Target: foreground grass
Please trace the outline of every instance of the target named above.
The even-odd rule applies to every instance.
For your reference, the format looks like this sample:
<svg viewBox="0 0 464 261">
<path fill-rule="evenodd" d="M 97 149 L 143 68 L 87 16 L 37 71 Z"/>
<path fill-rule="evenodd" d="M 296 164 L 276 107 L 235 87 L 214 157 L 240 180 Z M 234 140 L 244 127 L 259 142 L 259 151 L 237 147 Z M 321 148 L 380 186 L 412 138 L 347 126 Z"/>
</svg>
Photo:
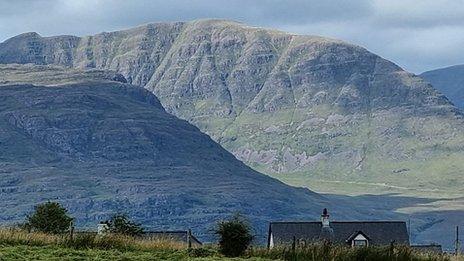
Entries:
<svg viewBox="0 0 464 261">
<path fill-rule="evenodd" d="M 111 236 L 99 237 L 92 234 L 85 234 L 75 235 L 72 240 L 66 235 L 60 236 L 37 233 L 28 233 L 24 231 L 13 229 L 0 229 L 0 261 L 13 260 L 203 260 L 207 261 L 214 260 L 250 260 L 255 261 L 273 260 L 356 261 L 388 261 L 392 260 L 399 261 L 464 261 L 464 258 L 458 258 L 448 255 L 414 253 L 408 246 L 398 246 L 393 249 L 386 247 L 352 248 L 324 245 L 312 245 L 302 248 L 298 248 L 293 251 L 289 248 L 276 248 L 269 250 L 259 247 L 250 249 L 243 258 L 228 259 L 220 255 L 215 246 L 208 246 L 199 248 L 187 249 L 186 244 L 164 240 L 144 240 L 120 236 Z"/>
<path fill-rule="evenodd" d="M 293 251 L 289 248 L 278 248 L 269 250 L 260 248 L 251 251 L 250 256 L 266 258 L 273 260 L 300 260 L 323 261 L 394 261 L 464 261 L 464 259 L 455 257 L 447 254 L 425 253 L 414 252 L 409 246 L 395 246 L 394 248 L 386 247 L 371 247 L 353 248 L 342 246 L 320 245 L 310 245 L 302 248 L 298 248 Z"/>
<path fill-rule="evenodd" d="M 200 260 L 204 261 L 225 260 L 233 260 L 238 261 L 242 260 L 261 261 L 272 260 L 270 259 L 257 257 L 243 258 L 235 258 L 231 259 L 216 255 L 204 257 L 193 257 L 189 255 L 187 251 L 165 251 L 161 250 L 153 251 L 142 251 L 138 250 L 132 251 L 123 251 L 112 249 L 107 250 L 97 249 L 75 249 L 56 246 L 0 246 L 0 260 L 4 261 L 11 260 L 25 260 L 29 261 L 36 260 L 40 261 L 45 260 L 55 261 L 62 260 L 93 260 L 97 261 L 128 260 Z"/>
<path fill-rule="evenodd" d="M 229 260 L 219 254 L 215 247 L 205 247 L 189 250 L 185 244 L 168 240 L 146 240 L 123 236 L 116 235 L 100 237 L 93 234 L 76 234 L 72 240 L 66 235 L 51 235 L 40 233 L 30 233 L 16 229 L 0 229 L 0 261 L 13 260 L 126 260 Z M 251 257 L 246 260 L 254 260 L 258 261 L 271 259 L 260 257 Z M 243 260 L 239 258 L 233 260 Z"/>
<path fill-rule="evenodd" d="M 93 260 L 97 261 L 116 260 L 200 260 L 204 261 L 223 260 L 234 260 L 238 261 L 243 260 L 257 261 L 274 260 L 322 260 L 320 261 L 338 260 L 342 261 L 349 260 L 363 261 L 364 260 L 380 261 L 385 260 L 393 260 L 397 261 L 406 260 L 410 261 L 433 260 L 437 260 L 464 261 L 464 258 L 457 258 L 450 256 L 422 256 L 400 257 L 396 256 L 392 257 L 387 257 L 384 255 L 376 255 L 376 251 L 355 251 L 341 252 L 334 256 L 328 258 L 316 255 L 318 253 L 307 253 L 300 251 L 294 256 L 289 255 L 283 256 L 279 253 L 274 251 L 268 252 L 264 250 L 259 250 L 263 253 L 253 253 L 258 256 L 248 256 L 241 258 L 235 258 L 233 259 L 225 258 L 216 254 L 204 257 L 193 257 L 189 255 L 187 251 L 177 250 L 166 250 L 146 251 L 138 250 L 122 251 L 115 249 L 78 249 L 56 246 L 32 246 L 20 245 L 18 246 L 0 246 L 0 260 L 39 260 L 48 260 L 52 261 L 57 260 Z"/>
<path fill-rule="evenodd" d="M 141 251 L 156 250 L 181 250 L 186 248 L 186 245 L 182 243 L 169 240 L 146 240 L 125 236 L 118 235 L 98 236 L 93 233 L 84 233 L 76 234 L 71 240 L 68 235 L 53 235 L 41 233 L 29 233 L 25 231 L 17 229 L 0 229 L 0 245 L 14 246 L 18 245 L 35 246 L 56 246 L 80 249 L 116 249 L 122 251 L 126 251 L 137 250 Z"/>
<path fill-rule="evenodd" d="M 185 256 L 182 252 L 168 251 L 129 251 L 93 249 L 76 249 L 57 246 L 29 246 L 22 245 L 18 246 L 0 246 L 0 260 L 185 260 Z"/>
</svg>

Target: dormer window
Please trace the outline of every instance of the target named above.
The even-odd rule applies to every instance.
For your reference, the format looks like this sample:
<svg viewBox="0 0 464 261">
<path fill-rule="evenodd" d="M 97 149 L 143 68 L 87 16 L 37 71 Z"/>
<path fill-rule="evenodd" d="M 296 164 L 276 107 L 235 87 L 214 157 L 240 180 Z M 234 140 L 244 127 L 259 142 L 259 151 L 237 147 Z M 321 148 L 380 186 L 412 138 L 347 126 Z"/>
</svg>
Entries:
<svg viewBox="0 0 464 261">
<path fill-rule="evenodd" d="M 368 240 L 360 239 L 362 240 L 354 240 L 353 242 L 353 246 L 367 246 L 368 244 Z"/>
<path fill-rule="evenodd" d="M 369 239 L 363 232 L 359 231 L 358 231 L 348 238 L 347 242 L 353 247 L 365 247 L 369 246 Z"/>
</svg>

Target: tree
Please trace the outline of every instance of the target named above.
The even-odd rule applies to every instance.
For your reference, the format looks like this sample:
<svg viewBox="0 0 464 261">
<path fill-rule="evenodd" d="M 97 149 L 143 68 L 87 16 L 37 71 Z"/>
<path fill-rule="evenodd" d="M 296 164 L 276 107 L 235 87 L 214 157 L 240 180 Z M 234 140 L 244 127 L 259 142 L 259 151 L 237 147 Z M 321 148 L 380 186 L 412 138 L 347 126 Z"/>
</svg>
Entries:
<svg viewBox="0 0 464 261">
<path fill-rule="evenodd" d="M 253 239 L 251 232 L 251 227 L 247 221 L 243 217 L 236 213 L 231 219 L 224 221 L 219 222 L 216 228 L 215 233 L 219 238 L 219 245 L 221 253 L 228 257 L 237 257 L 243 255 L 244 253 L 251 243 Z"/>
<path fill-rule="evenodd" d="M 143 233 L 143 229 L 140 224 L 138 224 L 130 220 L 129 219 L 126 214 L 116 214 L 111 217 L 111 219 L 105 222 L 108 226 L 108 228 L 109 232 L 117 234 L 132 236 L 139 236 Z"/>
<path fill-rule="evenodd" d="M 24 227 L 30 230 L 46 233 L 57 234 L 63 233 L 67 231 L 70 227 L 73 220 L 74 219 L 67 215 L 67 210 L 58 203 L 56 202 L 48 202 L 41 204 L 37 205 L 33 214 L 27 216 L 26 221 Z"/>
</svg>

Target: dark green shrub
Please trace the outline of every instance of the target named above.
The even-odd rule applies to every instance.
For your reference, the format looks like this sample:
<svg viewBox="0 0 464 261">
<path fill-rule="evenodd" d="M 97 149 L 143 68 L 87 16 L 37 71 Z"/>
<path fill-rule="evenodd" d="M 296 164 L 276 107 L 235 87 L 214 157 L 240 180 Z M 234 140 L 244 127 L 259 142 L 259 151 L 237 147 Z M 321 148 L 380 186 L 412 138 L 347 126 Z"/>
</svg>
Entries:
<svg viewBox="0 0 464 261">
<path fill-rule="evenodd" d="M 28 215 L 24 227 L 28 230 L 36 231 L 45 233 L 56 234 L 60 234 L 66 232 L 70 227 L 73 219 L 67 215 L 67 210 L 60 205 L 59 203 L 55 202 L 45 202 L 47 203 L 40 204 L 35 207 L 35 211 L 32 215 Z"/>
<path fill-rule="evenodd" d="M 105 222 L 108 226 L 109 232 L 116 234 L 131 236 L 139 236 L 143 233 L 143 229 L 140 224 L 138 224 L 130 220 L 129 219 L 126 214 L 116 214 L 111 217 L 111 219 Z"/>
<path fill-rule="evenodd" d="M 243 255 L 249 246 L 252 241 L 253 237 L 251 234 L 251 228 L 248 222 L 243 218 L 237 214 L 229 220 L 219 222 L 216 228 L 215 233 L 219 238 L 219 249 L 222 254 L 228 257 L 237 257 Z"/>
</svg>

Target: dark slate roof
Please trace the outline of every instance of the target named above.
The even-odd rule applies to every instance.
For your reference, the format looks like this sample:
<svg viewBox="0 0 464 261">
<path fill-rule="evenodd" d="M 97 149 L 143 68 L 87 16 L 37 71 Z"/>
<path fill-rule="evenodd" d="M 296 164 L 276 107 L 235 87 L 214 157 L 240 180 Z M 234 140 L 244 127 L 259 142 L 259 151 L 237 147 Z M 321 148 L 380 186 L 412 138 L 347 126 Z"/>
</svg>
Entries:
<svg viewBox="0 0 464 261">
<path fill-rule="evenodd" d="M 147 231 L 143 233 L 142 237 L 146 239 L 163 239 L 170 240 L 178 242 L 186 243 L 187 245 L 188 239 L 188 231 Z M 202 244 L 195 236 L 191 235 L 192 244 L 201 245 L 203 245 Z"/>
<path fill-rule="evenodd" d="M 361 232 L 369 238 L 369 245 L 387 245 L 394 241 L 397 244 L 404 244 L 409 245 L 409 238 L 406 223 L 402 221 L 354 221 L 340 222 L 334 221 L 329 223 L 332 229 L 330 241 L 337 244 L 346 244 L 348 239 L 357 233 Z M 304 240 L 307 242 L 316 242 L 321 240 L 321 237 L 326 238 L 325 232 L 322 229 L 322 222 L 271 222 L 269 228 L 268 247 L 271 233 L 272 233 L 274 242 L 275 245 L 284 244 L 288 244 L 292 242 L 294 237 L 298 240 Z"/>
</svg>

